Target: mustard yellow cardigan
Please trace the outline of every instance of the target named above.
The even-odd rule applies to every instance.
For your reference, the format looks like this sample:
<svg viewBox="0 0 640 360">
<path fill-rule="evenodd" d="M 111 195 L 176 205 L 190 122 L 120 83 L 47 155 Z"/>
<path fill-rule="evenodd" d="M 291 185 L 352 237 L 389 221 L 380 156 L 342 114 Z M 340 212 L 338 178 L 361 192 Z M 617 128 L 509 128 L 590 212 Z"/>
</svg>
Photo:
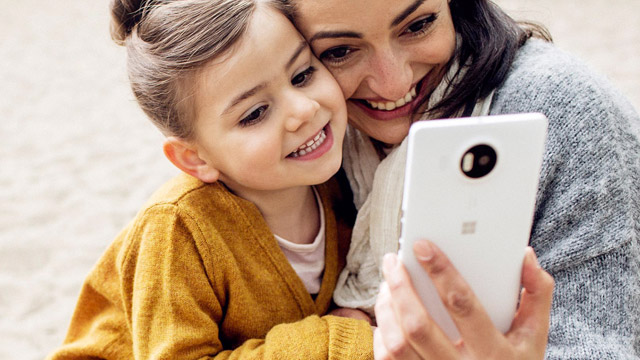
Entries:
<svg viewBox="0 0 640 360">
<path fill-rule="evenodd" d="M 183 173 L 160 188 L 135 218 L 115 239 L 88 276 L 83 286 L 64 344 L 50 355 L 50 359 L 78 359 L 83 358 L 128 359 L 372 359 L 372 330 L 364 321 L 324 315 L 331 305 L 332 293 L 348 247 L 348 229 L 338 238 L 337 228 L 342 224 L 334 217 L 329 184 L 318 187 L 324 206 L 326 223 L 326 262 L 321 288 L 314 301 L 282 252 L 258 209 L 251 203 L 233 195 L 220 183 L 206 184 Z"/>
</svg>

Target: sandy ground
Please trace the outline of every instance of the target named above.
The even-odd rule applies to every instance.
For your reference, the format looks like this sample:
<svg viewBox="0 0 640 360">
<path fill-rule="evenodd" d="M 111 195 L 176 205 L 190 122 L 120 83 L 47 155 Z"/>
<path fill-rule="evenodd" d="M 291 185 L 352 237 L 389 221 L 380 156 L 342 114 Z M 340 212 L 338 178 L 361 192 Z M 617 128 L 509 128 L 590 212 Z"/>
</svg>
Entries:
<svg viewBox="0 0 640 360">
<path fill-rule="evenodd" d="M 176 173 L 160 152 L 161 136 L 138 109 L 129 90 L 125 74 L 123 49 L 109 41 L 107 1 L 68 0 L 61 2 L 33 0 L 16 1 L 0 0 L 0 113 L 2 117 L 0 124 L 0 359 L 41 359 L 63 339 L 82 280 L 107 245 L 157 186 Z M 581 57 L 598 71 L 607 75 L 640 109 L 640 2 L 633 0 L 499 0 L 500 4 L 517 18 L 534 19 L 548 25 L 559 46 Z"/>
</svg>

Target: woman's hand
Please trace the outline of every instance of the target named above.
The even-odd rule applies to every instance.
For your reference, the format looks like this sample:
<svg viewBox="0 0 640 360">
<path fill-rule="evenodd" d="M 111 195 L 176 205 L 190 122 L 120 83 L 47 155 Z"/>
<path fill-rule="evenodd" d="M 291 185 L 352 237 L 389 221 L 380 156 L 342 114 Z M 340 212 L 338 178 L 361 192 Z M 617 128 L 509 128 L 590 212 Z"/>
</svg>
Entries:
<svg viewBox="0 0 640 360">
<path fill-rule="evenodd" d="M 432 320 L 416 294 L 408 274 L 394 253 L 385 255 L 383 269 L 386 282 L 382 284 L 375 308 L 378 328 L 374 332 L 374 354 L 377 359 L 543 359 L 546 346 L 549 327 L 549 319 L 554 283 L 553 278 L 539 266 L 532 248 L 528 248 L 524 261 L 521 281 L 523 288 L 519 306 L 509 331 L 505 335 L 498 331 L 472 291 L 443 253 L 433 243 L 423 240 L 415 243 L 414 252 L 418 260 L 432 280 L 461 335 L 461 339 L 453 344 Z"/>
</svg>

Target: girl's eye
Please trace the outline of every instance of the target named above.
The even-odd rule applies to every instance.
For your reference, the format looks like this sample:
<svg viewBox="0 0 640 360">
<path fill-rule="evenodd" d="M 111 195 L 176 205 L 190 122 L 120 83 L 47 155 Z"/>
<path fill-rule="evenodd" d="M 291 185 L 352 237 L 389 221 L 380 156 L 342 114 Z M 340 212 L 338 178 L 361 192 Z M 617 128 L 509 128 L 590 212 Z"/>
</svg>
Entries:
<svg viewBox="0 0 640 360">
<path fill-rule="evenodd" d="M 242 119 L 240 120 L 239 124 L 242 128 L 243 127 L 254 125 L 260 122 L 264 117 L 264 115 L 268 107 L 267 105 L 262 105 L 254 110 L 248 115 Z"/>
<path fill-rule="evenodd" d="M 411 35 L 417 35 L 422 33 L 427 30 L 430 26 L 437 18 L 437 14 L 432 14 L 432 15 L 414 22 L 409 25 L 404 32 L 405 33 Z"/>
<path fill-rule="evenodd" d="M 335 63 L 339 63 L 346 60 L 354 51 L 353 49 L 346 46 L 340 46 L 332 48 L 325 51 L 320 54 L 319 59 L 324 62 Z"/>
<path fill-rule="evenodd" d="M 312 66 L 311 66 L 306 69 L 300 73 L 295 76 L 294 77 L 291 81 L 291 84 L 298 87 L 302 87 L 308 84 L 311 80 L 316 70 L 316 68 Z"/>
</svg>

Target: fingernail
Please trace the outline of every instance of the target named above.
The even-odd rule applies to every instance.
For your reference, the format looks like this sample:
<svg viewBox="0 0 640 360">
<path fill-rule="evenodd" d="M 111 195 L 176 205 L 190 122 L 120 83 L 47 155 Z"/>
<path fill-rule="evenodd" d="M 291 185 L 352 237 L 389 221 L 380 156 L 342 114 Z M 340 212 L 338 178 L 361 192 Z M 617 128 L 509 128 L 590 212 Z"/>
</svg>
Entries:
<svg viewBox="0 0 640 360">
<path fill-rule="evenodd" d="M 417 259 L 424 262 L 428 262 L 432 260 L 434 256 L 434 251 L 433 247 L 429 241 L 421 240 L 414 243 L 414 253 Z"/>
<path fill-rule="evenodd" d="M 383 260 L 383 268 L 385 272 L 385 273 L 389 274 L 393 271 L 397 264 L 397 259 L 395 254 L 391 253 L 388 253 L 384 255 Z"/>
<path fill-rule="evenodd" d="M 529 246 L 527 249 L 527 256 L 530 262 L 537 268 L 541 268 L 541 267 L 537 258 L 537 256 L 535 253 L 535 252 L 532 247 Z"/>
</svg>

